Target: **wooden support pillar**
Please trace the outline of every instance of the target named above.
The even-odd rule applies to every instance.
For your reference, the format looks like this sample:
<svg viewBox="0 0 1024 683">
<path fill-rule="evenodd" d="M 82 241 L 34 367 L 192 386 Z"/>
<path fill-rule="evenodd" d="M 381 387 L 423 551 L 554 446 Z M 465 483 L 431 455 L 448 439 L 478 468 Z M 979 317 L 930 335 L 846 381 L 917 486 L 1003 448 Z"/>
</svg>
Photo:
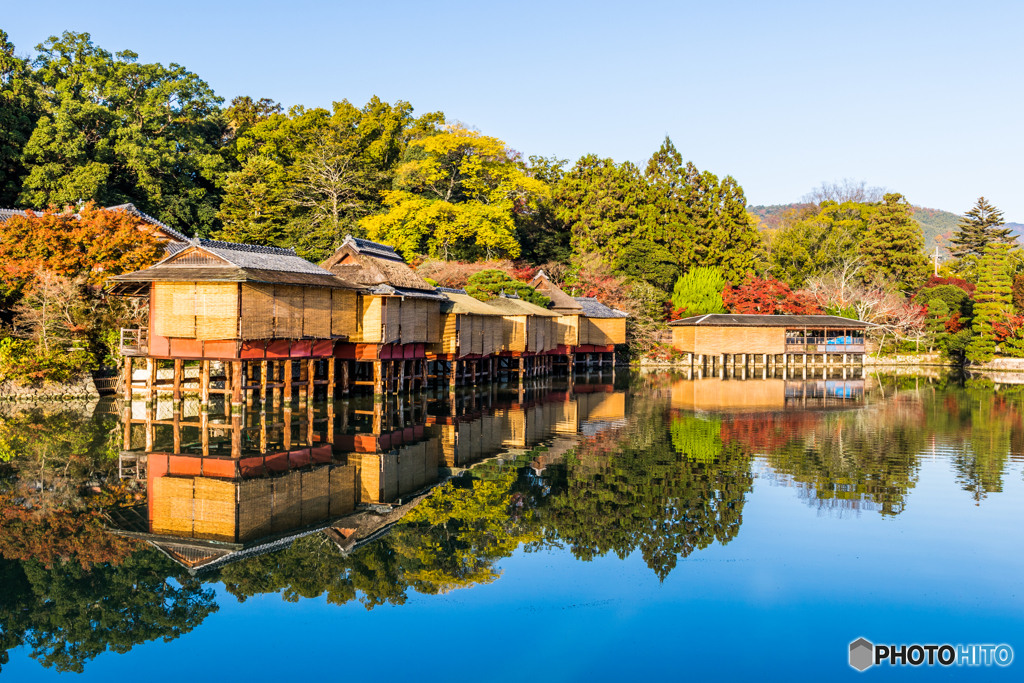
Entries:
<svg viewBox="0 0 1024 683">
<path fill-rule="evenodd" d="M 450 391 L 456 387 L 457 379 L 458 360 L 452 360 L 449 364 L 449 370 L 448 375 Z"/>
<path fill-rule="evenodd" d="M 267 416 L 265 410 L 261 409 L 260 416 L 260 452 L 264 454 L 268 452 L 267 423 Z"/>
<path fill-rule="evenodd" d="M 284 395 L 283 396 L 284 401 L 289 410 L 292 402 L 292 360 L 286 360 L 282 362 L 283 368 Z"/>
<path fill-rule="evenodd" d="M 157 362 L 155 359 L 147 357 L 146 360 L 146 401 L 150 402 L 154 400 L 155 385 L 157 372 Z"/>
<path fill-rule="evenodd" d="M 405 367 L 406 363 L 403 359 L 397 362 L 398 367 L 397 371 L 396 392 L 401 394 L 404 390 L 405 374 Z"/>
<path fill-rule="evenodd" d="M 132 410 L 130 401 L 125 403 L 122 416 L 124 428 L 123 439 L 123 450 L 131 450 L 132 446 L 131 434 L 132 426 Z"/>
<path fill-rule="evenodd" d="M 232 412 L 236 412 L 240 413 L 239 409 L 242 404 L 242 390 L 244 379 L 244 375 L 242 365 L 242 361 L 231 361 L 231 396 Z"/>
<path fill-rule="evenodd" d="M 242 434 L 242 417 L 240 413 L 237 413 L 232 416 L 231 433 L 231 457 L 237 459 L 241 458 Z M 242 384 L 244 376 L 240 367 L 237 368 L 239 377 L 236 381 L 238 385 Z"/>
<path fill-rule="evenodd" d="M 181 392 L 181 384 L 183 369 L 183 361 L 180 359 L 174 359 L 173 363 L 172 392 L 172 399 L 175 412 L 180 412 Z"/>
<path fill-rule="evenodd" d="M 267 397 L 268 371 L 268 362 L 264 360 L 260 362 L 260 391 L 261 411 L 265 411 L 265 406 Z"/>
<path fill-rule="evenodd" d="M 380 396 L 384 394 L 384 379 L 383 375 L 384 371 L 383 365 L 383 361 L 379 360 L 372 361 L 373 375 L 373 392 L 375 396 Z"/>
<path fill-rule="evenodd" d="M 181 454 L 181 435 L 180 414 L 180 410 L 176 410 L 173 415 L 173 450 L 174 454 Z"/>
<path fill-rule="evenodd" d="M 525 358 L 521 356 L 518 359 L 518 373 L 519 383 L 522 384 L 524 380 L 525 370 Z"/>
<path fill-rule="evenodd" d="M 200 418 L 201 446 L 203 456 L 209 456 L 209 435 L 210 431 L 209 426 L 209 416 L 208 411 L 200 411 Z"/>
<path fill-rule="evenodd" d="M 346 358 L 341 361 L 341 377 L 342 393 L 343 395 L 348 394 L 350 389 L 349 370 L 349 362 Z"/>
<path fill-rule="evenodd" d="M 254 391 L 250 388 L 253 384 L 253 365 L 252 361 L 246 361 L 245 364 L 246 388 L 244 389 L 245 405 L 251 407 L 252 405 Z"/>
<path fill-rule="evenodd" d="M 282 445 L 284 450 L 288 450 L 291 448 L 292 414 L 292 407 L 290 401 L 285 403 L 283 410 Z"/>
<path fill-rule="evenodd" d="M 211 362 L 208 360 L 202 360 L 200 368 L 200 402 L 202 406 L 209 406 L 210 388 L 210 369 Z"/>
<path fill-rule="evenodd" d="M 312 358 L 308 359 L 306 364 L 307 368 L 307 381 L 306 400 L 311 403 L 314 399 L 315 395 L 315 381 L 317 360 Z"/>
<path fill-rule="evenodd" d="M 336 360 L 332 357 L 327 359 L 327 395 L 328 401 L 334 401 L 335 393 Z"/>
<path fill-rule="evenodd" d="M 132 377 L 133 373 L 133 358 L 129 356 L 124 357 L 123 396 L 125 401 L 130 403 L 132 399 L 132 385 L 133 381 Z"/>
</svg>

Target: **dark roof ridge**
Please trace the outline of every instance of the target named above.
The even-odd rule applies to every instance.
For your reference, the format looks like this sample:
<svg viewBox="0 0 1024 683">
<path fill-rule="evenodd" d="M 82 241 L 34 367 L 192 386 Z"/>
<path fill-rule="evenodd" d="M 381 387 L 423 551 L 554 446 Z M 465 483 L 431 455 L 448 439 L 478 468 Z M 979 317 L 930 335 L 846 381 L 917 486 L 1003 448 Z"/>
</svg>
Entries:
<svg viewBox="0 0 1024 683">
<path fill-rule="evenodd" d="M 274 247 L 241 243 L 227 242 L 202 238 L 195 238 L 188 240 L 192 245 L 255 253 L 259 253 L 286 256 L 297 256 L 293 248 L 288 248 Z"/>
</svg>

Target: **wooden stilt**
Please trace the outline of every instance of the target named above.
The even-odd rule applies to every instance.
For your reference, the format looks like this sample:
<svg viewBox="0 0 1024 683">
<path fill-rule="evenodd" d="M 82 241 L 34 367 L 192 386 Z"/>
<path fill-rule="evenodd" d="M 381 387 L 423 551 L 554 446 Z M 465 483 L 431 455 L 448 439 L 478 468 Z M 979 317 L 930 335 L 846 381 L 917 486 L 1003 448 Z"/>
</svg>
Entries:
<svg viewBox="0 0 1024 683">
<path fill-rule="evenodd" d="M 181 384 L 183 368 L 183 362 L 180 358 L 173 361 L 172 394 L 172 398 L 175 412 L 180 412 L 181 392 Z"/>
<path fill-rule="evenodd" d="M 284 391 L 283 400 L 290 410 L 292 399 L 292 360 L 286 360 L 282 362 L 283 368 L 283 373 Z"/>
<path fill-rule="evenodd" d="M 209 359 L 201 361 L 200 374 L 200 402 L 202 406 L 209 406 L 210 388 L 210 372 L 211 368 Z"/>
<path fill-rule="evenodd" d="M 344 395 L 349 393 L 350 382 L 349 379 L 349 362 L 346 358 L 341 361 L 341 376 L 342 394 Z"/>
<path fill-rule="evenodd" d="M 333 358 L 327 358 L 327 397 L 329 401 L 333 400 L 335 396 L 335 388 L 336 360 Z"/>
<path fill-rule="evenodd" d="M 155 385 L 157 373 L 157 362 L 155 359 L 146 357 L 146 401 L 150 402 L 154 400 Z"/>
<path fill-rule="evenodd" d="M 310 358 L 306 362 L 307 370 L 306 372 L 307 376 L 306 401 L 310 403 L 315 399 L 315 381 L 317 360 Z"/>
<path fill-rule="evenodd" d="M 208 411 L 202 410 L 201 409 L 200 416 L 201 447 L 203 456 L 209 456 L 209 415 Z"/>
<path fill-rule="evenodd" d="M 244 363 L 245 365 L 246 387 L 251 387 L 253 384 L 253 364 L 250 360 Z M 245 388 L 244 391 L 245 405 L 251 407 L 253 402 L 253 397 L 254 391 L 250 388 Z"/>
<path fill-rule="evenodd" d="M 129 356 L 124 357 L 123 397 L 126 402 L 130 402 L 132 400 L 133 368 L 133 358 Z"/>
<path fill-rule="evenodd" d="M 267 398 L 268 370 L 268 362 L 264 360 L 260 362 L 260 391 L 261 411 L 265 411 L 265 407 Z"/>
<path fill-rule="evenodd" d="M 383 361 L 375 360 L 372 364 L 373 370 L 374 396 L 380 396 L 384 394 L 384 388 L 383 383 L 384 381 L 383 372 L 384 374 Z"/>
<path fill-rule="evenodd" d="M 241 412 L 237 409 L 242 405 L 242 389 L 245 376 L 243 372 L 242 361 L 233 361 L 231 364 L 231 396 L 232 412 Z"/>
</svg>

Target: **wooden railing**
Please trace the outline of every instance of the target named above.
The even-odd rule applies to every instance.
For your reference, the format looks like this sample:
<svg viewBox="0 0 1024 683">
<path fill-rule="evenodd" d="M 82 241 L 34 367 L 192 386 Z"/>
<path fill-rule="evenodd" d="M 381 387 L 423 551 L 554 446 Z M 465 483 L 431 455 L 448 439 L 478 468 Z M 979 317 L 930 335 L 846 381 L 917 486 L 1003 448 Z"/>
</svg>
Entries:
<svg viewBox="0 0 1024 683">
<path fill-rule="evenodd" d="M 148 329 L 142 328 L 137 329 L 121 328 L 120 333 L 120 353 L 124 356 L 144 355 L 148 354 Z"/>
<path fill-rule="evenodd" d="M 786 337 L 787 353 L 865 353 L 865 338 L 847 335 L 838 337 Z"/>
</svg>

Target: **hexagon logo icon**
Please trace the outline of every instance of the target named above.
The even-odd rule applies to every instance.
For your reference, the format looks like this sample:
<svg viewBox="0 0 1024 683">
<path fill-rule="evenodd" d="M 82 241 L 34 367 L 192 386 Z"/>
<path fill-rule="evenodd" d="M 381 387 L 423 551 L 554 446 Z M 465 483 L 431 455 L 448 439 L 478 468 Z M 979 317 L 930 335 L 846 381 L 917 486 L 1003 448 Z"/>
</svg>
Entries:
<svg viewBox="0 0 1024 683">
<path fill-rule="evenodd" d="M 849 662 L 850 666 L 862 672 L 873 665 L 873 644 L 863 638 L 860 638 L 850 644 L 849 649 Z"/>
</svg>

